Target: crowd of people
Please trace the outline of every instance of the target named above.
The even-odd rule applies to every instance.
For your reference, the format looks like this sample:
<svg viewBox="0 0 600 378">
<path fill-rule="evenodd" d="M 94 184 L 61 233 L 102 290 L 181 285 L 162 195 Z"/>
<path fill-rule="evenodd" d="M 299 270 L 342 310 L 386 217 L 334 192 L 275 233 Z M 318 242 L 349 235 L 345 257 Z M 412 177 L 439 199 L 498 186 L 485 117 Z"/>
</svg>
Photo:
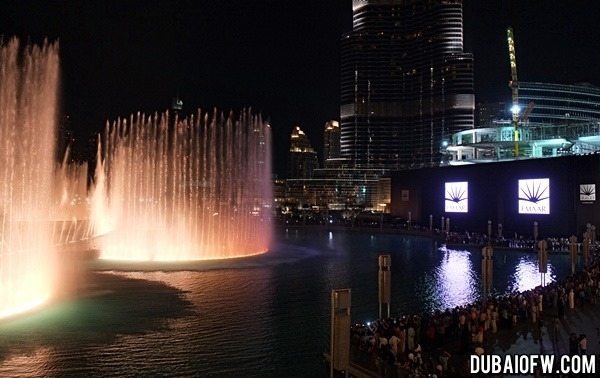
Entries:
<svg viewBox="0 0 600 378">
<path fill-rule="evenodd" d="M 399 230 L 425 235 L 435 235 L 447 243 L 453 245 L 476 246 L 481 246 L 490 244 L 495 247 L 511 249 L 519 249 L 531 251 L 535 249 L 535 241 L 531 236 L 529 237 L 515 233 L 507 237 L 500 232 L 490 235 L 483 233 L 464 231 L 451 231 L 402 219 L 396 218 L 390 220 L 370 213 L 370 217 L 364 218 L 356 218 L 360 220 L 356 222 L 346 218 L 337 218 L 329 222 L 324 218 L 319 218 L 315 216 L 306 216 L 301 222 L 297 219 L 293 221 L 288 220 L 280 222 L 286 226 L 299 224 L 308 225 L 315 225 L 340 226 L 372 228 L 378 228 L 384 230 Z M 568 238 L 561 237 L 559 238 L 546 238 L 548 251 L 551 252 L 568 252 L 570 242 Z"/>
<path fill-rule="evenodd" d="M 481 246 L 491 244 L 492 246 L 510 249 L 534 250 L 536 241 L 532 237 L 516 234 L 509 236 L 492 234 L 491 236 L 486 233 L 482 233 L 465 231 L 451 231 L 434 228 L 430 230 L 429 226 L 425 226 L 414 223 L 404 223 L 402 229 L 406 231 L 410 230 L 420 233 L 424 233 L 436 235 L 448 244 L 454 245 L 475 246 Z M 568 238 L 562 237 L 546 238 L 548 251 L 553 252 L 568 252 L 570 242 Z"/>
<path fill-rule="evenodd" d="M 378 372 L 382 377 L 416 377 L 427 376 L 434 377 L 455 376 L 463 367 L 468 355 L 485 353 L 486 342 L 497 333 L 527 325 L 535 338 L 541 338 L 542 327 L 547 329 L 554 343 L 558 342 L 561 320 L 570 311 L 592 304 L 600 303 L 600 260 L 598 256 L 598 245 L 593 245 L 593 257 L 587 267 L 573 275 L 545 286 L 522 292 L 489 297 L 484 300 L 442 311 L 382 319 L 367 324 L 355 324 L 351 329 L 351 361 Z M 570 334 L 569 347 L 570 354 L 585 354 L 587 349 L 587 339 L 585 335 Z"/>
<path fill-rule="evenodd" d="M 487 234 L 483 234 L 471 232 L 449 232 L 445 237 L 445 241 L 450 244 L 458 245 L 483 246 L 489 243 L 495 247 L 514 249 L 535 250 L 535 240 L 516 234 L 512 238 L 498 237 L 493 237 L 490 239 Z M 568 252 L 570 243 L 568 238 L 547 238 L 547 247 L 549 252 Z"/>
</svg>

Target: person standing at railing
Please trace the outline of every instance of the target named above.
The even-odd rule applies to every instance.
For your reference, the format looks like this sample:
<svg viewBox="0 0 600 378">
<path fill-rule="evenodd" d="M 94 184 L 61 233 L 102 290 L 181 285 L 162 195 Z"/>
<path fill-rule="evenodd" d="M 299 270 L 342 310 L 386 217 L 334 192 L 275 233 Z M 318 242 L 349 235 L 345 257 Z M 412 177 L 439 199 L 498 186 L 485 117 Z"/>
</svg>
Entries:
<svg viewBox="0 0 600 378">
<path fill-rule="evenodd" d="M 585 334 L 581 334 L 579 340 L 579 350 L 580 354 L 585 355 L 587 351 L 587 339 Z"/>
<path fill-rule="evenodd" d="M 568 297 L 569 309 L 573 310 L 575 307 L 575 297 L 573 289 L 571 288 L 569 292 Z"/>
</svg>

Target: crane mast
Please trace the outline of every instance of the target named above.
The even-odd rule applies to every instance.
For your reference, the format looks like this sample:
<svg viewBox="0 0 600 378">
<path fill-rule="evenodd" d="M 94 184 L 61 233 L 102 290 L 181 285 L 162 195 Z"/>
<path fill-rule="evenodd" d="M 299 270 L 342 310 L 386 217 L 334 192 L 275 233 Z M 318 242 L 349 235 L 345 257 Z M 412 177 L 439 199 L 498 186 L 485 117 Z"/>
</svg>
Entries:
<svg viewBox="0 0 600 378">
<path fill-rule="evenodd" d="M 514 129 L 514 141 L 515 143 L 514 148 L 515 158 L 518 159 L 519 155 L 519 114 L 520 108 L 518 104 L 518 83 L 516 59 L 514 36 L 514 32 L 512 27 L 507 27 L 507 37 L 511 74 L 511 79 L 509 82 L 509 87 L 511 88 L 512 96 L 512 105 L 511 109 L 512 115 L 512 121 Z"/>
</svg>

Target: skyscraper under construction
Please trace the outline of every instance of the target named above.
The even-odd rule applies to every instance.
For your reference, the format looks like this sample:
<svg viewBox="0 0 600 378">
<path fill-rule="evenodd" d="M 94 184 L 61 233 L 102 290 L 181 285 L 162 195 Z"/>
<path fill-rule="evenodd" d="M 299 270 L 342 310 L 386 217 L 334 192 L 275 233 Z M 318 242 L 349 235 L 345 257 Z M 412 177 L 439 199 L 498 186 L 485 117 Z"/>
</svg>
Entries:
<svg viewBox="0 0 600 378">
<path fill-rule="evenodd" d="M 474 111 L 473 56 L 463 52 L 463 31 L 462 0 L 353 0 L 353 30 L 342 37 L 341 76 L 341 154 L 352 161 L 353 167 L 371 169 L 409 169 L 443 164 L 447 158 L 444 149 L 452 133 L 473 127 Z"/>
</svg>

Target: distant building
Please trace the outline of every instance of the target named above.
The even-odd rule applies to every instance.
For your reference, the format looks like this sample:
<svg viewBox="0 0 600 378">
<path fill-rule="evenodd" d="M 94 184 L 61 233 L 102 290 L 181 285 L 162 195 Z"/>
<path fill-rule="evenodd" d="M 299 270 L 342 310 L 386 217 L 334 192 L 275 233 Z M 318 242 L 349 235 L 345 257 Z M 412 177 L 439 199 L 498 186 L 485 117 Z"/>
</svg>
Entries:
<svg viewBox="0 0 600 378">
<path fill-rule="evenodd" d="M 523 82 L 519 81 L 519 100 L 521 108 L 525 109 L 528 104 L 533 101 L 534 105 L 528 118 L 529 123 L 535 125 L 550 125 L 583 123 L 587 123 L 591 121 L 600 121 L 600 88 L 587 83 L 571 85 L 531 82 Z"/>
<path fill-rule="evenodd" d="M 445 161 L 445 146 L 454 132 L 474 127 L 474 111 L 473 56 L 463 51 L 463 31 L 462 0 L 353 0 L 353 30 L 341 37 L 341 100 L 340 115 L 341 131 L 341 156 L 351 160 L 355 168 L 374 169 L 405 169 L 439 165 Z"/>
<path fill-rule="evenodd" d="M 551 157 L 595 152 L 600 150 L 600 88 L 587 84 L 569 85 L 529 82 L 519 82 L 519 98 L 522 120 L 519 125 L 519 158 L 528 158 Z M 510 118 L 499 116 L 491 119 L 474 129 L 468 129 L 455 133 L 447 150 L 451 157 L 451 164 L 458 164 L 515 159 L 514 126 Z"/>
<path fill-rule="evenodd" d="M 475 107 L 475 127 L 482 127 L 490 124 L 494 121 L 500 119 L 510 119 L 511 115 L 509 110 L 510 106 L 505 102 L 488 102 L 486 103 L 477 103 Z"/>
<path fill-rule="evenodd" d="M 358 169 L 347 166 L 342 163 L 335 168 L 323 168 L 315 170 L 312 178 L 306 179 L 286 179 L 286 202 L 295 204 L 299 207 L 316 207 L 324 209 L 337 210 L 356 208 L 372 208 L 375 202 L 374 193 L 376 192 L 381 171 Z"/>
<path fill-rule="evenodd" d="M 292 131 L 291 136 L 291 143 L 289 153 L 289 164 L 288 177 L 294 179 L 300 179 L 311 178 L 315 169 L 318 168 L 318 161 L 317 154 L 311 145 L 309 139 L 301 129 L 299 126 L 295 126 Z"/>
<path fill-rule="evenodd" d="M 177 96 L 172 99 L 171 109 L 175 112 L 181 112 L 183 109 L 183 101 Z"/>
<path fill-rule="evenodd" d="M 378 180 L 375 193 L 375 197 L 373 201 L 373 209 L 383 212 L 388 213 L 390 212 L 391 196 L 391 177 L 382 177 Z"/>
<path fill-rule="evenodd" d="M 323 160 L 324 162 L 330 159 L 336 159 L 340 158 L 340 131 L 339 122 L 335 120 L 330 120 L 325 123 L 324 130 L 324 147 Z"/>
<path fill-rule="evenodd" d="M 273 179 L 273 199 L 275 207 L 281 207 L 286 201 L 286 180 L 279 178 L 276 175 Z"/>
</svg>

